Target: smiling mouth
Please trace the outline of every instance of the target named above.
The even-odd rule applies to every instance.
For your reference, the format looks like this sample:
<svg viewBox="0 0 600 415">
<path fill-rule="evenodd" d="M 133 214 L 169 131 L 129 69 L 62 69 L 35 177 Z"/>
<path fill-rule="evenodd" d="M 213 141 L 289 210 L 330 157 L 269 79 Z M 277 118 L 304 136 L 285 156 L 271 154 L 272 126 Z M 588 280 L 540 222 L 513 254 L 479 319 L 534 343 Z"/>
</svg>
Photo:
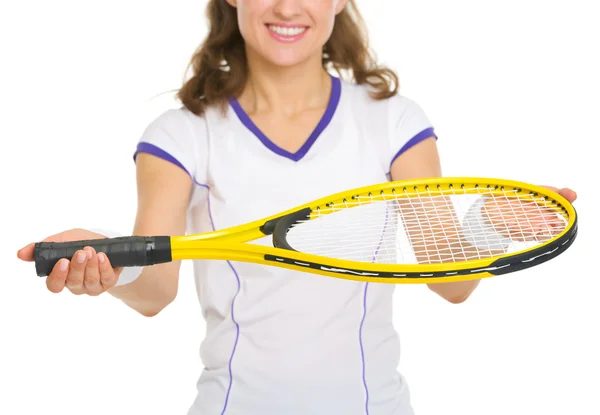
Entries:
<svg viewBox="0 0 600 415">
<path fill-rule="evenodd" d="M 280 26 L 272 24 L 267 24 L 266 26 L 270 32 L 280 37 L 289 38 L 295 38 L 300 36 L 307 31 L 308 27 L 304 26 L 298 26 L 292 27 Z"/>
</svg>

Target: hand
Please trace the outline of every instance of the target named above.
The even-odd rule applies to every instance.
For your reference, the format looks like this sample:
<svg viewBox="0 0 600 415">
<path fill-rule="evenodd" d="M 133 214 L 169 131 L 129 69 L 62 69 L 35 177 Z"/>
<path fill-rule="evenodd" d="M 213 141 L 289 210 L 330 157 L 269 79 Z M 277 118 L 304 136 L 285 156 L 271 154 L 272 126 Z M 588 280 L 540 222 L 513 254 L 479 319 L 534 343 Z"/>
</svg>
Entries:
<svg viewBox="0 0 600 415">
<path fill-rule="evenodd" d="M 559 189 L 555 187 L 549 186 L 541 186 L 556 193 L 557 193 L 566 199 L 571 203 L 572 203 L 577 199 L 577 195 L 576 192 L 569 188 L 563 188 Z"/>
<path fill-rule="evenodd" d="M 111 288 L 116 284 L 121 269 L 116 270 L 111 267 L 109 260 L 104 253 L 96 253 L 94 249 L 86 246 L 83 250 L 77 251 L 70 261 L 66 259 L 61 259 L 46 278 L 46 283 L 48 290 L 54 293 L 60 293 L 65 287 L 76 295 L 86 294 L 92 296 L 97 296 Z M 83 229 L 73 229 L 50 236 L 41 242 L 64 242 L 77 240 L 100 239 L 106 238 L 106 236 Z M 17 251 L 17 255 L 22 261 L 33 262 L 34 242 Z"/>
<path fill-rule="evenodd" d="M 544 209 L 543 206 L 532 201 L 520 199 L 516 197 L 508 197 L 503 200 L 497 198 L 486 204 L 484 215 L 493 226 L 496 231 L 504 237 L 520 242 L 533 241 L 542 242 L 550 239 L 563 231 L 565 224 L 564 220 L 551 209 Z M 559 194 L 572 203 L 577 199 L 576 193 L 572 190 L 568 188 L 559 189 L 555 187 L 547 186 L 541 186 Z"/>
</svg>

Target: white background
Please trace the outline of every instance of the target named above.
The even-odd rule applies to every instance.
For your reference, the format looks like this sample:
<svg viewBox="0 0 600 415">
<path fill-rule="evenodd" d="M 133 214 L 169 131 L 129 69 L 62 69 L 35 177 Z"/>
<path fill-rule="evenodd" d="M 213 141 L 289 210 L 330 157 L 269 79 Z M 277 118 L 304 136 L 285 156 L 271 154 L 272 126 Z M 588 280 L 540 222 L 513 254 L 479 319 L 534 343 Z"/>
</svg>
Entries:
<svg viewBox="0 0 600 415">
<path fill-rule="evenodd" d="M 369 26 L 373 45 L 381 61 L 399 71 L 403 93 L 419 102 L 436 126 L 445 175 L 499 177 L 572 188 L 579 192 L 580 235 L 570 251 L 539 268 L 486 280 L 465 304 L 451 306 L 421 286 L 400 286 L 394 315 L 402 342 L 401 370 L 409 380 L 417 415 L 465 415 L 600 414 L 600 367 L 598 330 L 600 278 L 594 235 L 600 230 L 597 221 L 597 159 L 600 75 L 598 57 L 600 32 L 593 0 L 505 0 L 498 2 L 475 0 L 359 0 Z M 197 351 L 205 331 L 188 264 L 184 264 L 179 299 L 155 319 L 141 317 L 107 294 L 97 298 L 49 293 L 31 264 L 21 263 L 14 254 L 21 246 L 70 227 L 108 227 L 127 233 L 132 229 L 136 203 L 133 149 L 143 129 L 158 113 L 177 105 L 170 92 L 180 86 L 189 57 L 205 35 L 204 1 L 172 0 L 168 2 L 105 0 L 101 2 L 31 0 L 0 5 L 0 37 L 2 44 L 0 129 L 2 141 L 2 285 L 0 291 L 0 414 L 185 414 L 195 395 L 195 382 L 202 368 Z"/>
</svg>

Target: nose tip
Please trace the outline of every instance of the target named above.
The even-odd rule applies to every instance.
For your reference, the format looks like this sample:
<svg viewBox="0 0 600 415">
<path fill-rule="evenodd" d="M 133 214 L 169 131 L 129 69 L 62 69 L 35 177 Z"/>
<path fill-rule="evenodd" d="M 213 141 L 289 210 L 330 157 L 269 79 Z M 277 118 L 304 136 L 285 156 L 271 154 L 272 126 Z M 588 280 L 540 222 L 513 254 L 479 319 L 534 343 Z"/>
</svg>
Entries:
<svg viewBox="0 0 600 415">
<path fill-rule="evenodd" d="M 274 14 L 284 18 L 288 18 L 296 17 L 302 13 L 302 9 L 299 1 L 293 0 L 279 0 L 274 3 L 273 10 Z"/>
</svg>

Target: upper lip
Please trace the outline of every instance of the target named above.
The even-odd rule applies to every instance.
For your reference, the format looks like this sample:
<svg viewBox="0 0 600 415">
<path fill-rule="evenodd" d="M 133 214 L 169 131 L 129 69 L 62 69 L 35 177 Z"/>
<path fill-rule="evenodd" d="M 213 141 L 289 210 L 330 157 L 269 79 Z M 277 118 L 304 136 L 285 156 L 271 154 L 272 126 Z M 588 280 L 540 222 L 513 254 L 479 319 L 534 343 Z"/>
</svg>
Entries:
<svg viewBox="0 0 600 415">
<path fill-rule="evenodd" d="M 306 28 L 309 26 L 308 25 L 296 23 L 282 22 L 269 22 L 265 24 L 268 26 L 274 26 L 290 28 Z"/>
</svg>

